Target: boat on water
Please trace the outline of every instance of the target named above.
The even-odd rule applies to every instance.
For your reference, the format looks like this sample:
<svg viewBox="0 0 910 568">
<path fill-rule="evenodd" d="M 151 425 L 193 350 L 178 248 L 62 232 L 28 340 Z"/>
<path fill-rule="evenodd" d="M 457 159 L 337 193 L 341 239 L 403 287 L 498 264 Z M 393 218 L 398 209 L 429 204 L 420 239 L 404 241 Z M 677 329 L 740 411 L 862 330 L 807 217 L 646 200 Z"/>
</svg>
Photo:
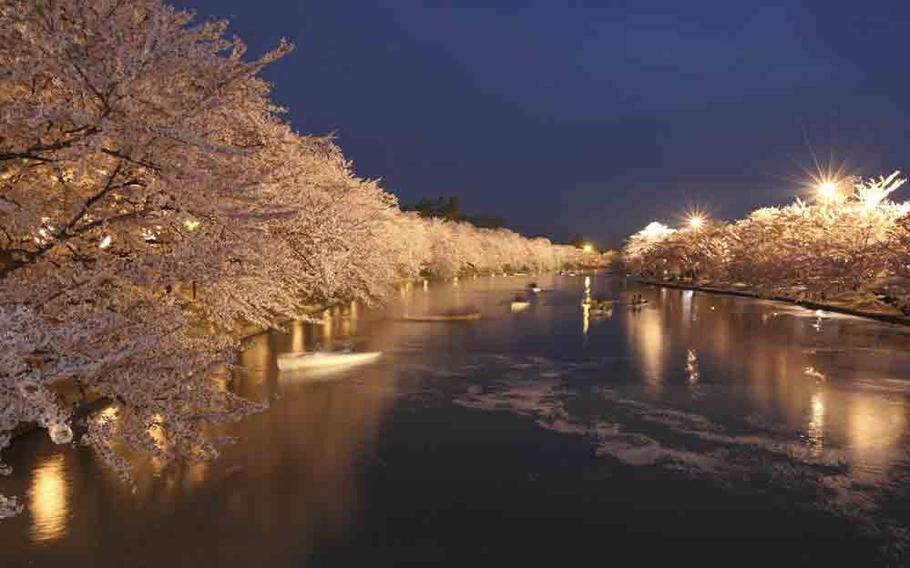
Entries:
<svg viewBox="0 0 910 568">
<path fill-rule="evenodd" d="M 365 364 L 376 361 L 382 354 L 381 352 L 323 352 L 318 351 L 305 353 L 288 353 L 278 354 L 277 365 L 280 371 L 293 370 L 333 368 Z"/>
<path fill-rule="evenodd" d="M 461 321 L 472 321 L 479 320 L 481 316 L 480 312 L 469 312 L 471 313 L 451 314 L 425 315 L 415 316 L 405 315 L 402 320 L 414 322 L 438 322 Z"/>
<path fill-rule="evenodd" d="M 530 306 L 530 302 L 522 296 L 518 295 L 515 296 L 510 305 L 511 312 L 518 312 L 522 311 L 526 309 Z"/>
</svg>

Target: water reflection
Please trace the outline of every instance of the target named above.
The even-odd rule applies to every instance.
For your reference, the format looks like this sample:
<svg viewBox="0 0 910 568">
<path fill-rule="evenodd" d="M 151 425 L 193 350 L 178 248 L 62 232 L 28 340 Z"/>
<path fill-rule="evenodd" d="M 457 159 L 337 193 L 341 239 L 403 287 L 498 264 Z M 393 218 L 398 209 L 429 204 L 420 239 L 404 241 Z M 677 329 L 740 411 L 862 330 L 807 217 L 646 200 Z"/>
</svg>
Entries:
<svg viewBox="0 0 910 568">
<path fill-rule="evenodd" d="M 687 355 L 686 370 L 688 374 L 689 383 L 696 384 L 699 378 L 697 355 L 695 349 L 689 349 Z"/>
<path fill-rule="evenodd" d="M 265 540 L 284 542 L 295 541 L 299 550 L 310 550 L 319 543 L 340 538 L 347 532 L 358 498 L 355 464 L 371 452 L 379 433 L 380 421 L 394 401 L 395 374 L 392 366 L 378 365 L 334 373 L 329 376 L 318 374 L 299 375 L 293 380 L 270 381 L 241 385 L 245 395 L 254 398 L 269 394 L 281 401 L 242 430 L 245 444 L 232 456 L 242 467 L 242 477 L 263 480 L 215 506 L 223 510 L 216 515 L 226 523 L 242 525 Z M 273 361 L 277 354 L 293 349 L 306 351 L 317 347 L 306 342 L 308 333 L 292 331 L 290 338 L 274 334 L 260 336 L 241 357 L 242 362 L 260 360 Z M 355 303 L 334 310 L 322 325 L 303 324 L 302 329 L 321 328 L 322 348 L 331 349 L 331 342 L 347 342 L 359 325 L 359 312 Z M 381 331 L 375 331 L 362 346 L 365 350 L 386 350 L 399 342 L 400 327 L 384 323 Z"/>
<path fill-rule="evenodd" d="M 825 412 L 824 391 L 819 387 L 812 395 L 807 430 L 808 443 L 815 455 L 819 455 L 824 449 L 825 427 Z"/>
<path fill-rule="evenodd" d="M 306 340 L 304 330 L 304 323 L 298 320 L 293 322 L 291 326 L 291 351 L 295 353 L 301 353 L 305 352 L 305 342 Z"/>
<path fill-rule="evenodd" d="M 291 322 L 286 333 L 265 333 L 249 339 L 238 361 L 246 369 L 227 385 L 249 399 L 270 401 L 271 409 L 227 429 L 240 443 L 224 447 L 221 460 L 159 471 L 146 464 L 136 496 L 102 472 L 92 459 L 67 464 L 55 447 L 16 470 L 29 471 L 27 524 L 21 535 L 0 525 L 0 557 L 31 558 L 25 541 L 48 543 L 74 553 L 75 565 L 98 552 L 94 545 L 128 535 L 153 563 L 163 564 L 168 546 L 191 550 L 211 564 L 250 565 L 270 558 L 277 565 L 299 565 L 326 548 L 346 549 L 355 538 L 406 539 L 426 523 L 427 539 L 455 526 L 432 525 L 434 516 L 450 515 L 449 493 L 470 511 L 481 510 L 507 486 L 500 479 L 525 479 L 493 468 L 481 471 L 461 494 L 463 470 L 438 464 L 487 464 L 490 456 L 514 450 L 528 471 L 518 500 L 496 502 L 506 514 L 520 514 L 528 496 L 558 495 L 580 482 L 577 471 L 605 473 L 621 495 L 637 502 L 665 488 L 637 468 L 650 468 L 716 489 L 719 503 L 732 493 L 778 492 L 821 517 L 832 515 L 892 535 L 887 503 L 906 503 L 908 404 L 910 397 L 910 339 L 895 329 L 825 314 L 821 327 L 815 314 L 770 303 L 645 288 L 610 279 L 533 277 L 548 290 L 519 315 L 509 313 L 509 300 L 527 289 L 520 278 L 465 279 L 460 286 L 422 284 L 423 294 L 404 286 L 400 301 L 381 314 L 350 303 L 325 312 L 323 324 Z M 383 358 L 373 367 L 346 370 L 324 380 L 281 379 L 275 365 L 276 355 L 350 343 L 359 351 L 383 351 Z M 484 319 L 471 325 L 415 324 L 400 321 L 401 313 L 434 313 L 476 305 Z M 612 320 L 590 315 L 589 302 L 593 293 L 616 297 L 642 292 L 650 303 L 645 309 L 615 308 Z M 610 507 L 602 507 L 594 521 L 639 524 L 641 519 L 612 518 Z M 548 483 L 530 477 L 546 467 L 557 470 Z M 590 447 L 574 454 L 564 435 Z M 417 512 L 392 510 L 397 502 L 412 503 Z M 742 508 L 730 518 L 746 518 L 752 511 Z M 578 342 L 580 300 L 583 342 Z M 415 522 L 389 521 L 411 515 Z M 703 503 L 687 503 L 697 512 Z"/>
<path fill-rule="evenodd" d="M 591 280 L 589 276 L 585 276 L 584 281 L 584 292 L 582 302 L 582 332 L 585 337 L 587 341 L 587 336 L 590 326 L 590 315 L 591 293 Z"/>
<path fill-rule="evenodd" d="M 863 479 L 884 478 L 891 467 L 907 465 L 907 396 L 910 392 L 910 380 L 890 379 L 888 375 L 906 377 L 910 371 L 910 357 L 905 350 L 907 340 L 902 329 L 853 318 L 838 317 L 826 312 L 814 312 L 773 303 L 662 289 L 652 308 L 629 313 L 624 320 L 627 335 L 642 378 L 653 388 L 674 377 L 667 352 L 679 349 L 686 362 L 686 378 L 689 383 L 700 382 L 706 362 L 723 375 L 711 378 L 728 383 L 735 389 L 725 393 L 727 404 L 742 408 L 744 412 L 768 412 L 781 416 L 787 425 L 804 430 L 803 441 L 808 451 L 819 453 L 833 447 L 842 447 Z M 874 359 L 865 355 L 870 349 L 887 356 Z M 742 391 L 747 398 L 732 397 Z"/>
<path fill-rule="evenodd" d="M 906 452 L 896 452 L 899 443 L 905 438 L 907 425 L 906 419 L 907 410 L 904 404 L 876 396 L 859 396 L 850 398 L 847 409 L 846 426 L 851 456 L 857 465 L 861 478 L 868 481 L 881 478 L 887 474 L 890 466 L 900 458 L 907 460 Z"/>
<path fill-rule="evenodd" d="M 69 497 L 70 488 L 68 483 L 65 457 L 61 452 L 43 459 L 35 465 L 32 474 L 32 481 L 28 494 L 28 510 L 31 518 L 30 531 L 31 540 L 35 542 L 45 542 L 55 540 L 65 536 L 68 531 Z"/>
<path fill-rule="evenodd" d="M 325 310 L 323 317 L 323 322 L 321 325 L 323 347 L 331 344 L 333 336 L 333 328 L 335 324 L 335 317 L 331 310 Z"/>
<path fill-rule="evenodd" d="M 662 323 L 662 312 L 652 307 L 639 310 L 630 310 L 628 315 L 625 319 L 629 341 L 633 343 L 634 351 L 645 379 L 653 388 L 658 388 L 663 379 L 665 368 L 665 333 Z"/>
</svg>

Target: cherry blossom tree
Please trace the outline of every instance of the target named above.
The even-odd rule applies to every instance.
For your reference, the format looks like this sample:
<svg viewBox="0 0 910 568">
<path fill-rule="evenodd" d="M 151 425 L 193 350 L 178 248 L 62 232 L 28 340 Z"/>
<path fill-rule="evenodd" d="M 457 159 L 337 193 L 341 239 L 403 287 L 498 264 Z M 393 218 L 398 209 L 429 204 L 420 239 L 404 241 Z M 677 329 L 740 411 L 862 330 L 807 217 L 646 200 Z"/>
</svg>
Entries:
<svg viewBox="0 0 910 568">
<path fill-rule="evenodd" d="M 290 318 L 305 318 L 313 307 L 348 301 L 380 302 L 400 279 L 429 274 L 446 277 L 469 271 L 550 269 L 579 260 L 578 251 L 501 229 L 489 230 L 400 212 L 396 199 L 375 181 L 360 179 L 332 139 L 298 134 L 283 122 L 259 71 L 291 49 L 285 42 L 259 58 L 248 58 L 242 41 L 227 37 L 225 22 L 194 22 L 192 15 L 151 0 L 10 0 L 0 10 L 0 294 L 0 451 L 21 423 L 38 423 L 59 444 L 81 438 L 126 479 L 131 474 L 126 457 L 135 452 L 166 463 L 179 458 L 208 459 L 217 454 L 210 428 L 263 408 L 262 404 L 236 397 L 225 384 L 245 326 L 279 327 Z M 74 424 L 73 413 L 91 399 L 111 405 L 104 411 Z M 16 500 L 0 496 L 0 516 L 19 510 Z"/>
<path fill-rule="evenodd" d="M 276 120 L 266 84 L 256 76 L 260 69 L 289 50 L 285 43 L 256 61 L 244 61 L 244 44 L 224 37 L 225 24 L 214 21 L 191 26 L 191 16 L 153 1 L 26 1 L 5 3 L 0 18 L 0 116 L 0 235 L 0 337 L 5 348 L 0 356 L 0 432 L 8 432 L 24 421 L 46 426 L 56 443 L 72 440 L 71 402 L 53 388 L 63 382 L 74 382 L 82 394 L 112 401 L 118 420 L 89 420 L 83 438 L 126 477 L 128 471 L 116 445 L 160 456 L 208 457 L 215 451 L 203 432 L 213 423 L 241 416 L 259 407 L 215 386 L 208 376 L 233 358 L 230 338 L 206 333 L 211 324 L 177 290 L 182 282 L 218 280 L 223 265 L 235 259 L 234 241 L 256 241 L 262 221 L 285 213 L 265 203 L 260 175 Z"/>
<path fill-rule="evenodd" d="M 877 297 L 890 295 L 890 301 L 904 305 L 908 287 L 903 284 L 907 256 L 906 221 L 910 203 L 894 203 L 888 198 L 906 182 L 895 172 L 888 176 L 867 180 L 856 178 L 842 179 L 834 193 L 820 195 L 815 202 L 798 201 L 788 206 L 762 208 L 731 224 L 710 222 L 702 226 L 673 230 L 655 222 L 630 238 L 625 250 L 626 260 L 635 272 L 650 278 L 667 279 L 682 278 L 696 283 L 745 286 L 759 293 L 818 300 L 850 297 L 851 301 L 874 302 Z M 839 188 L 850 188 L 850 193 Z"/>
</svg>

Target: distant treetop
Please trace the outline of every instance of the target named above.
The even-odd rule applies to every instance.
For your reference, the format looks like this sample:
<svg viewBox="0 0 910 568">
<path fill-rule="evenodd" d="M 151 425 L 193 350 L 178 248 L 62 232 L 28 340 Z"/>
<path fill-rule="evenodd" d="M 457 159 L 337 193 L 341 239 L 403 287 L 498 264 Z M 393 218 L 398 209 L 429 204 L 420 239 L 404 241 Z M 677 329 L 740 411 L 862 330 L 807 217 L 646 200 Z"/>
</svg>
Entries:
<svg viewBox="0 0 910 568">
<path fill-rule="evenodd" d="M 422 217 L 431 217 L 460 222 L 466 222 L 482 228 L 499 228 L 504 226 L 506 222 L 503 217 L 483 214 L 477 215 L 468 215 L 460 211 L 460 200 L 456 195 L 446 197 L 438 197 L 434 199 L 423 199 L 412 205 L 403 205 L 402 209 L 406 211 L 415 211 Z"/>
</svg>

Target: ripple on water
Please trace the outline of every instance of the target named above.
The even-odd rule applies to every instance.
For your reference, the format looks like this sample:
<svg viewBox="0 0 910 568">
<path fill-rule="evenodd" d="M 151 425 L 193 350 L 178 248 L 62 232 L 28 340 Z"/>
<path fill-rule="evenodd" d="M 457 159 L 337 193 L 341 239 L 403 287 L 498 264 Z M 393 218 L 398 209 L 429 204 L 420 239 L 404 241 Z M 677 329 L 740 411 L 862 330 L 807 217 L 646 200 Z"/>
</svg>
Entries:
<svg viewBox="0 0 910 568">
<path fill-rule="evenodd" d="M 741 421 L 731 434 L 729 417 L 720 422 L 701 412 L 670 406 L 668 402 L 644 396 L 637 398 L 635 389 L 628 387 L 570 388 L 571 379 L 580 372 L 599 367 L 588 362 L 566 362 L 537 358 L 533 361 L 516 356 L 495 356 L 486 358 L 485 375 L 501 377 L 482 388 L 470 388 L 454 397 L 455 404 L 471 409 L 512 413 L 533 418 L 538 426 L 555 432 L 589 439 L 595 456 L 614 459 L 630 467 L 658 467 L 685 475 L 711 479 L 723 484 L 759 480 L 809 503 L 815 508 L 850 518 L 865 532 L 890 542 L 901 549 L 910 544 L 910 536 L 900 520 L 888 517 L 883 511 L 883 503 L 907 488 L 888 480 L 887 476 L 863 477 L 863 466 L 851 465 L 848 452 L 842 448 L 830 447 L 820 449 L 809 445 L 794 432 L 753 416 Z M 587 401 L 584 405 L 572 404 L 580 399 Z"/>
</svg>

